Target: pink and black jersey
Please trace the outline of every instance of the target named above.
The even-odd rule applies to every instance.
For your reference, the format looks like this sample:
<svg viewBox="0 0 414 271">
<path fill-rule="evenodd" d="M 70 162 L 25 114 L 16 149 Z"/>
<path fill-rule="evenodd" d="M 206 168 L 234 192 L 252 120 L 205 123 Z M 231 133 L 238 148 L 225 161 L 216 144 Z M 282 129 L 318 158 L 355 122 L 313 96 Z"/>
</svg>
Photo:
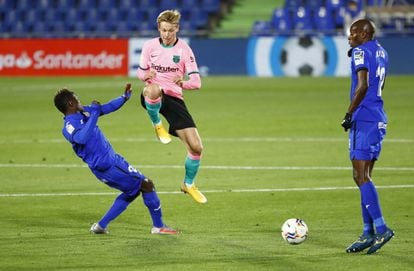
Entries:
<svg viewBox="0 0 414 271">
<path fill-rule="evenodd" d="M 172 96 L 181 99 L 183 99 L 182 89 L 199 89 L 201 85 L 198 68 L 194 55 L 189 45 L 180 39 L 172 46 L 164 46 L 159 38 L 154 38 L 144 43 L 138 70 L 138 77 L 142 80 L 144 80 L 145 73 L 149 70 L 154 70 L 156 74 L 155 78 L 149 80 L 145 83 L 152 83 L 160 85 L 166 95 Z M 178 76 L 184 76 L 186 75 L 190 76 L 190 80 L 184 82 L 183 88 L 182 88 L 173 81 Z"/>
</svg>

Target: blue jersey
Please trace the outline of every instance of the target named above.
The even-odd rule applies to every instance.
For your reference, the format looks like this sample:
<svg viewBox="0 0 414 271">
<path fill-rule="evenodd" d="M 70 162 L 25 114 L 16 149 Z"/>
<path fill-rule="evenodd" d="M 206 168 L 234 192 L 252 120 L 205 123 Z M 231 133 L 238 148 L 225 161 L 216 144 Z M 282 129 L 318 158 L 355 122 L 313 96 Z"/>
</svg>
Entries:
<svg viewBox="0 0 414 271">
<path fill-rule="evenodd" d="M 64 126 L 62 130 L 64 136 L 72 145 L 72 147 L 75 152 L 91 169 L 102 170 L 108 169 L 115 161 L 116 155 L 111 145 L 106 138 L 97 125 L 98 116 L 113 112 L 120 108 L 125 102 L 125 98 L 121 96 L 101 106 L 99 112 L 91 106 L 84 106 L 84 112 L 79 112 L 74 114 L 68 115 L 64 117 Z"/>
<path fill-rule="evenodd" d="M 351 68 L 352 74 L 352 82 L 350 95 L 351 101 L 355 94 L 355 89 L 358 83 L 358 77 L 357 75 L 358 71 L 364 69 L 368 71 L 368 89 L 365 96 L 359 105 L 353 113 L 353 121 L 368 121 L 387 122 L 387 117 L 383 107 L 382 92 L 384 85 L 384 83 L 388 68 L 388 55 L 384 48 L 374 39 L 354 48 L 352 52 Z"/>
</svg>

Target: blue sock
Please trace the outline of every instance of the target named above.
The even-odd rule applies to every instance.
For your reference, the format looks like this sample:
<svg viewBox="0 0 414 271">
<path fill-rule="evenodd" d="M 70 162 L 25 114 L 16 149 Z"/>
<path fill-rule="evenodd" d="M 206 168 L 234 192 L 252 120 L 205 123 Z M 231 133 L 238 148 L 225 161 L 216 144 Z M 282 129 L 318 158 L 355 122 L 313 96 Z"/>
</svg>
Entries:
<svg viewBox="0 0 414 271">
<path fill-rule="evenodd" d="M 382 213 L 379 202 L 377 191 L 372 181 L 371 180 L 366 183 L 360 186 L 359 189 L 360 189 L 362 202 L 369 214 L 374 223 L 376 230 L 376 232 L 380 234 L 384 233 L 387 229 L 384 218 L 383 219 Z"/>
<path fill-rule="evenodd" d="M 184 182 L 188 185 L 192 185 L 194 182 L 195 177 L 198 171 L 200 164 L 200 156 L 187 155 L 185 162 L 185 177 Z"/>
<path fill-rule="evenodd" d="M 160 123 L 161 121 L 159 113 L 162 103 L 161 104 L 161 99 L 158 99 L 154 101 L 145 98 L 145 103 L 147 111 L 148 114 L 151 120 L 154 125 Z"/>
<path fill-rule="evenodd" d="M 115 200 L 113 204 L 106 214 L 102 217 L 100 221 L 98 222 L 101 227 L 106 228 L 109 223 L 121 214 L 136 197 L 132 197 L 125 195 L 127 194 L 121 193 Z"/>
<path fill-rule="evenodd" d="M 155 191 L 154 192 L 150 192 L 142 193 L 143 200 L 149 211 L 153 222 L 153 226 L 156 227 L 160 228 L 164 226 L 164 224 L 162 220 L 162 213 L 160 201 Z"/>
<path fill-rule="evenodd" d="M 361 200 L 361 205 L 362 215 L 364 226 L 363 231 L 363 235 L 371 235 L 375 234 L 374 225 L 370 215 L 364 204 L 363 204 Z"/>
</svg>

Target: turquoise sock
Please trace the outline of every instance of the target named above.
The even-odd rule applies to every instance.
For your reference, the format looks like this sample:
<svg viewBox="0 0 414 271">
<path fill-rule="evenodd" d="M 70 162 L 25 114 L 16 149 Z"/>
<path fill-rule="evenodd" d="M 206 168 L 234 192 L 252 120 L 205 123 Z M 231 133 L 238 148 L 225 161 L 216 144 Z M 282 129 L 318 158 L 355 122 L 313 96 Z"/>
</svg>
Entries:
<svg viewBox="0 0 414 271">
<path fill-rule="evenodd" d="M 185 178 L 184 180 L 185 184 L 190 185 L 192 185 L 194 182 L 195 177 L 198 171 L 200 164 L 200 159 L 194 159 L 187 156 L 185 162 Z"/>
<path fill-rule="evenodd" d="M 161 106 L 161 101 L 156 103 L 153 103 L 151 104 L 145 101 L 147 112 L 151 120 L 154 125 L 160 123 L 161 121 L 159 113 Z"/>
</svg>

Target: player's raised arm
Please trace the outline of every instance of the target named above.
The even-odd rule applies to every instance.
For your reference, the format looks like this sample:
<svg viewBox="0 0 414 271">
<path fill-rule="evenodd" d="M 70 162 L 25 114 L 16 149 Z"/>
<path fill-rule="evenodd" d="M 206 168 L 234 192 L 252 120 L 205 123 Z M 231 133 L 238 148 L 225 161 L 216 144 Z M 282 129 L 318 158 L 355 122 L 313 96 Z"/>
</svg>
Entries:
<svg viewBox="0 0 414 271">
<path fill-rule="evenodd" d="M 132 92 L 131 83 L 127 83 L 125 87 L 125 89 L 123 95 L 114 99 L 107 103 L 102 105 L 101 108 L 102 115 L 107 114 L 108 114 L 117 110 L 124 105 L 126 101 L 128 101 L 132 94 Z"/>
</svg>

